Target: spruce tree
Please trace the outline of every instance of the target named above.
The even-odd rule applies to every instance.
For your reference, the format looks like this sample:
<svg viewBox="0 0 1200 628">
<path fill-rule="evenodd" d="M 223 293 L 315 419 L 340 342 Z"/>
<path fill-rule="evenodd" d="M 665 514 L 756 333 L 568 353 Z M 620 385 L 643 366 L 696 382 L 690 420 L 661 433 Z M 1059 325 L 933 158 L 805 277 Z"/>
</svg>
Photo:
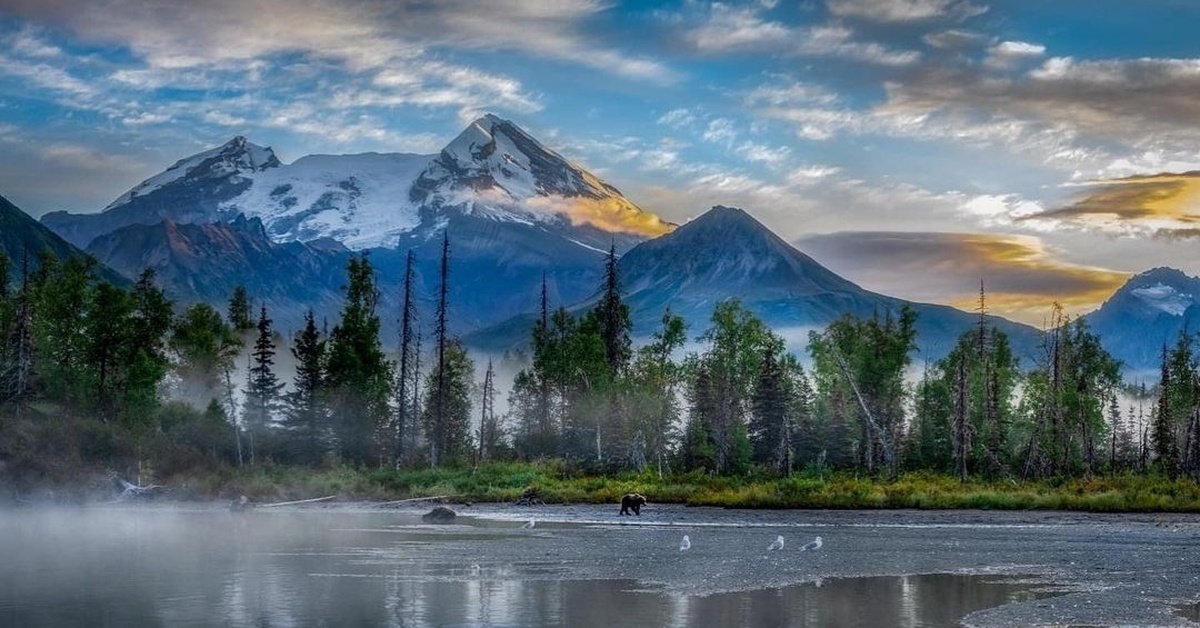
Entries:
<svg viewBox="0 0 1200 628">
<path fill-rule="evenodd" d="M 255 328 L 255 323 L 251 316 L 251 307 L 249 298 L 245 287 L 239 284 L 235 287 L 228 304 L 228 322 L 237 332 L 247 331 Z"/>
<path fill-rule="evenodd" d="M 597 307 L 601 338 L 604 345 L 606 359 L 611 376 L 615 377 L 623 373 L 627 367 L 632 356 L 630 334 L 632 324 L 628 308 L 622 301 L 618 262 L 614 244 L 607 255 L 603 283 L 601 300 Z"/>
<path fill-rule="evenodd" d="M 440 269 L 440 280 L 438 304 L 435 320 L 435 341 L 436 363 L 427 389 L 429 396 L 426 410 L 430 417 L 426 420 L 430 444 L 430 462 L 433 467 L 439 466 L 448 452 L 449 406 L 450 387 L 447 378 L 447 366 L 446 352 L 449 340 L 448 335 L 448 291 L 449 269 L 449 244 L 448 233 L 444 233 Z"/>
<path fill-rule="evenodd" d="M 306 312 L 304 329 L 295 337 L 291 351 L 296 363 L 296 371 L 293 381 L 293 390 L 285 396 L 286 405 L 285 426 L 293 435 L 293 449 L 298 459 L 307 464 L 316 465 L 326 450 L 327 417 L 324 401 L 326 378 L 326 343 L 315 322 L 313 311 Z"/>
<path fill-rule="evenodd" d="M 374 437 L 388 421 L 392 374 L 380 344 L 380 321 L 377 311 L 379 297 L 374 269 L 364 252 L 348 261 L 348 284 L 340 323 L 330 332 L 327 374 L 329 384 L 337 445 L 343 460 L 356 465 L 371 462 L 376 452 Z M 391 448 L 388 442 L 384 451 Z"/>
<path fill-rule="evenodd" d="M 278 380 L 273 368 L 275 353 L 274 333 L 272 327 L 272 320 L 268 317 L 266 306 L 262 305 L 257 325 L 258 335 L 250 355 L 252 362 L 248 370 L 248 386 L 246 394 L 244 418 L 251 437 L 251 463 L 255 462 L 255 442 L 262 442 L 272 422 L 282 388 L 284 384 Z"/>
</svg>

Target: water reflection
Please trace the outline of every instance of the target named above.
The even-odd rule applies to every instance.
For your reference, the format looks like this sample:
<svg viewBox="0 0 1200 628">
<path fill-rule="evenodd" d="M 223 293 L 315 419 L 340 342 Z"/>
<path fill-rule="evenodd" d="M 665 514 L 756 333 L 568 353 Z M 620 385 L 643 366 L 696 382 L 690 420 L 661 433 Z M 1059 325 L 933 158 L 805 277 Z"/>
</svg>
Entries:
<svg viewBox="0 0 1200 628">
<path fill-rule="evenodd" d="M 506 531 L 439 529 L 396 524 L 396 517 L 358 515 L 348 528 L 345 515 L 306 514 L 299 526 L 293 514 L 241 516 L 220 512 L 149 512 L 0 514 L 0 626 L 301 626 L 308 625 L 427 626 L 649 625 L 660 626 L 955 626 L 968 612 L 1034 596 L 1028 586 L 989 578 L 948 575 L 842 579 L 786 588 L 699 597 L 648 590 L 632 581 L 566 581 L 566 566 L 537 563 L 502 565 L 475 562 L 467 555 L 456 563 L 415 552 L 396 553 L 396 547 L 420 547 L 432 540 L 470 542 L 503 538 Z"/>
</svg>

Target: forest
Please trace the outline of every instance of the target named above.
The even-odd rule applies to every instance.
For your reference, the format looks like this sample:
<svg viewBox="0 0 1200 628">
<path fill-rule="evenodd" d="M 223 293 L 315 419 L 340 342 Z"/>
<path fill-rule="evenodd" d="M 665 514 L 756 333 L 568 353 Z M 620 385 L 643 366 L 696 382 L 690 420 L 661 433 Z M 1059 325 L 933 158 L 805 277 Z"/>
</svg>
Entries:
<svg viewBox="0 0 1200 628">
<path fill-rule="evenodd" d="M 1004 334 L 985 322 L 986 296 L 981 289 L 978 326 L 964 331 L 948 356 L 914 365 L 916 313 L 908 309 L 861 318 L 846 316 L 809 336 L 807 361 L 787 352 L 784 340 L 734 298 L 716 304 L 707 328 L 693 331 L 667 309 L 653 335 L 635 346 L 615 251 L 610 251 L 591 307 L 573 311 L 548 301 L 545 285 L 529 299 L 537 314 L 526 350 L 492 357 L 473 355 L 453 332 L 447 286 L 455 280 L 451 240 L 444 238 L 435 312 L 421 312 L 414 292 L 413 255 L 408 256 L 401 312 L 381 312 L 373 265 L 366 254 L 350 259 L 339 320 L 320 321 L 309 311 L 303 330 L 277 330 L 267 309 L 241 286 L 232 292 L 225 313 L 203 303 L 180 307 L 165 296 L 149 269 L 127 286 L 98 280 L 94 259 L 0 259 L 0 478 L 12 494 L 109 470 L 123 476 L 166 481 L 217 469 L 350 469 L 379 474 L 425 469 L 477 470 L 494 463 L 549 462 L 587 477 L 782 479 L 844 473 L 885 483 L 915 472 L 965 482 L 1045 482 L 1121 474 L 1200 479 L 1200 373 L 1193 335 L 1162 349 L 1161 381 L 1150 388 L 1122 383 L 1119 366 L 1081 319 L 1068 319 L 1057 307 L 1038 358 L 1023 363 L 1014 355 Z M 381 338 L 381 316 L 398 320 L 398 338 Z M 498 365 L 513 373 L 508 390 L 501 390 Z"/>
</svg>

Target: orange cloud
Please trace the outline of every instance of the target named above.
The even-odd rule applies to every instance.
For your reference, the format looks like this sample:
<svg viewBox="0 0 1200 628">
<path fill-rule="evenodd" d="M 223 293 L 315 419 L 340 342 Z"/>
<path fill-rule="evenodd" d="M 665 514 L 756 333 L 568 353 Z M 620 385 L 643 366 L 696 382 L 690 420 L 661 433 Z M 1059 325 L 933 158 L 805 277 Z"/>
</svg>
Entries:
<svg viewBox="0 0 1200 628">
<path fill-rule="evenodd" d="M 1200 221 L 1200 172 L 1191 172 L 1136 176 L 1092 182 L 1084 196 L 1072 204 L 1065 207 L 1018 219 L 1033 221 L 1062 221 L 1124 234 L 1176 238 L 1197 237 Z"/>
<path fill-rule="evenodd" d="M 1069 314 L 1080 314 L 1098 306 L 1126 281 L 1129 273 L 1066 262 L 1055 258 L 1038 238 L 1024 235 L 921 232 L 847 232 L 805 238 L 798 245 L 834 270 L 870 289 L 912 300 L 942 303 L 969 310 L 977 308 L 981 279 L 986 289 L 987 308 L 991 313 L 1037 326 L 1045 322 L 1052 304 L 1058 302 Z"/>
</svg>

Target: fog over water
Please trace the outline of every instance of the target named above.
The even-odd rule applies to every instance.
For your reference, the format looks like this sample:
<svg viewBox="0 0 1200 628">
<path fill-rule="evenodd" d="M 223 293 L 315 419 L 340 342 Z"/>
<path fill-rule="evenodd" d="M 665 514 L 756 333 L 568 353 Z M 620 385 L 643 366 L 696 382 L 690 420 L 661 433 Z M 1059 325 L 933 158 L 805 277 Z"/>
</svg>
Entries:
<svg viewBox="0 0 1200 628">
<path fill-rule="evenodd" d="M 415 514 L 345 510 L 228 512 L 217 507 L 169 508 L 16 509 L 0 512 L 0 626 L 288 626 L 321 625 L 421 626 L 448 625 L 534 626 L 541 625 L 604 626 L 621 624 L 676 626 L 805 625 L 870 626 L 953 626 L 970 611 L 1033 597 L 1029 586 L 991 578 L 957 575 L 827 579 L 814 584 L 704 596 L 684 594 L 627 577 L 602 580 L 588 579 L 573 561 L 560 559 L 554 548 L 587 542 L 588 529 L 580 525 L 541 523 L 534 529 L 521 529 L 520 523 L 462 518 L 452 526 L 424 526 Z M 497 559 L 492 555 L 515 544 L 529 547 L 524 559 Z"/>
</svg>

